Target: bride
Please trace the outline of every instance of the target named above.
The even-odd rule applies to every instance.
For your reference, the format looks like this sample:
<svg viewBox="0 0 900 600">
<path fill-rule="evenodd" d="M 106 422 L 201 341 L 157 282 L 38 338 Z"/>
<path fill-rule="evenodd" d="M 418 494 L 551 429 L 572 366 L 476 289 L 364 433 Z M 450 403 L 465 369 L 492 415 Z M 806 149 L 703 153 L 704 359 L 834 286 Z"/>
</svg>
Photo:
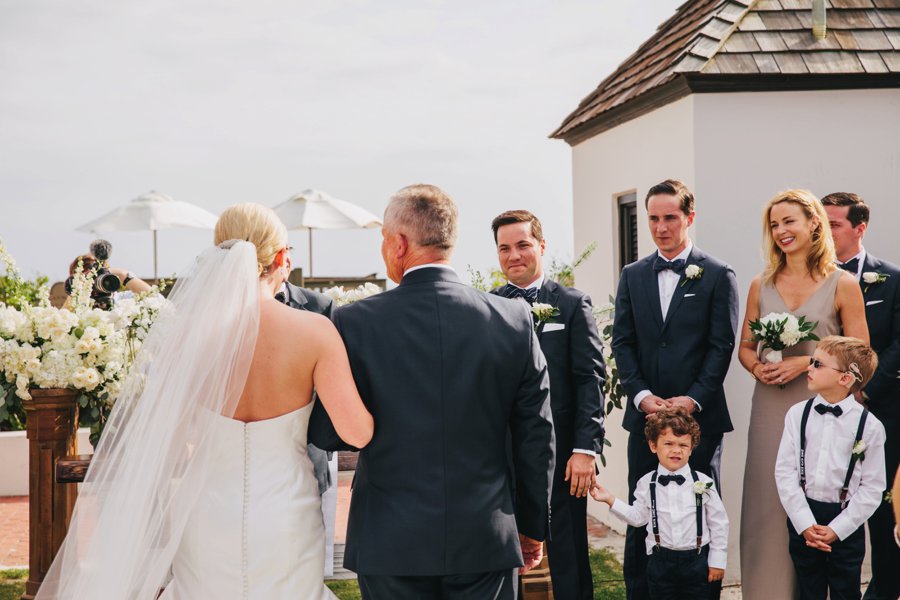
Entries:
<svg viewBox="0 0 900 600">
<path fill-rule="evenodd" d="M 79 495 L 67 537 L 36 598 L 154 600 L 164 586 L 163 599 L 292 597 L 309 599 L 334 598 L 323 584 L 324 532 L 315 477 L 305 448 L 314 388 L 344 442 L 363 448 L 373 436 L 373 420 L 356 391 L 344 345 L 330 321 L 320 315 L 287 307 L 273 298 L 286 276 L 287 235 L 284 226 L 270 209 L 254 204 L 239 204 L 224 210 L 215 229 L 216 246 L 200 254 L 188 276 L 180 278 L 144 344 L 114 408 Z"/>
</svg>

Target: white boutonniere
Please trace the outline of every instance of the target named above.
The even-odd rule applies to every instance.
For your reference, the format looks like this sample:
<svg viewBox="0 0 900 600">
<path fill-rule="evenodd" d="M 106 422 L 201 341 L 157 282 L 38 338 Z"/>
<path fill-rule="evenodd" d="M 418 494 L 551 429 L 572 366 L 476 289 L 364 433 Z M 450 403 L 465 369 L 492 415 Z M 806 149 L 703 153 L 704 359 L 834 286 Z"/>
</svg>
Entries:
<svg viewBox="0 0 900 600">
<path fill-rule="evenodd" d="M 548 322 L 555 317 L 559 316 L 560 314 L 559 308 L 546 303 L 536 303 L 531 306 L 531 311 L 534 318 L 535 329 L 542 323 Z"/>
<path fill-rule="evenodd" d="M 864 290 L 864 293 L 868 291 L 871 285 L 878 284 L 885 282 L 890 275 L 876 272 L 864 272 L 862 275 L 863 282 L 867 284 Z"/>
<path fill-rule="evenodd" d="M 693 483 L 693 491 L 695 495 L 700 496 L 707 495 L 712 486 L 712 482 L 706 482 L 698 481 Z"/>
<path fill-rule="evenodd" d="M 680 285 L 682 286 L 689 280 L 693 280 L 701 278 L 703 273 L 704 269 L 695 264 L 690 264 L 685 269 L 685 278 Z"/>
<path fill-rule="evenodd" d="M 853 457 L 860 461 L 864 460 L 865 456 L 866 445 L 863 440 L 858 440 L 854 445 L 852 449 L 852 453 Z"/>
</svg>

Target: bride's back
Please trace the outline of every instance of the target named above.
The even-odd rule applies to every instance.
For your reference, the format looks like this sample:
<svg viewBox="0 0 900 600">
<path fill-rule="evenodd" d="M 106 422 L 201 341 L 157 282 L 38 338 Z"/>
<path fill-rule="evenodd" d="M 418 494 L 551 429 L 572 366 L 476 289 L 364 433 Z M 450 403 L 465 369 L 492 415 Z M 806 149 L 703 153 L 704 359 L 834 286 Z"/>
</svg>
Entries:
<svg viewBox="0 0 900 600">
<path fill-rule="evenodd" d="M 333 327 L 328 319 L 315 313 L 293 309 L 271 298 L 263 298 L 260 302 L 260 320 L 258 337 L 250 369 L 243 392 L 232 418 L 247 422 L 263 420 L 279 416 L 298 409 L 309 403 L 312 399 L 314 370 L 322 351 L 323 329 Z"/>
</svg>

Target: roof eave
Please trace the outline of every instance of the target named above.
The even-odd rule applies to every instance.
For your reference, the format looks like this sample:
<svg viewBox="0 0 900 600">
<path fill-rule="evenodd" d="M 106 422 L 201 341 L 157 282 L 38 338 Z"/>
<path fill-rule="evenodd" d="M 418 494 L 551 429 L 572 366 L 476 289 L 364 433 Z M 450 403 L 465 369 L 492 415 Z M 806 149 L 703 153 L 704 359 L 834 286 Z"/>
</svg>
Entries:
<svg viewBox="0 0 900 600">
<path fill-rule="evenodd" d="M 621 105 L 608 110 L 568 130 L 565 123 L 549 136 L 574 146 L 598 134 L 676 101 L 692 93 L 716 93 L 774 91 L 800 91 L 854 89 L 900 88 L 900 73 L 797 74 L 707 74 L 692 72 L 679 74 L 669 82 L 632 99 Z"/>
</svg>

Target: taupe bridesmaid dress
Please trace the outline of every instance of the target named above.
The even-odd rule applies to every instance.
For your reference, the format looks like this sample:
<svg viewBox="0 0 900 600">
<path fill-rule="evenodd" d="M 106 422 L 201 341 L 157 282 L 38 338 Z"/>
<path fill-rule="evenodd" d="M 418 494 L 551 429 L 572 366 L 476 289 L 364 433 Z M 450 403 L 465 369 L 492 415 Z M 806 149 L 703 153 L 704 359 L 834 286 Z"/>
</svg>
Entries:
<svg viewBox="0 0 900 600">
<path fill-rule="evenodd" d="M 781 388 L 757 382 L 753 393 L 743 488 L 740 537 L 742 594 L 743 600 L 788 600 L 794 597 L 795 573 L 788 549 L 788 536 L 786 526 L 786 514 L 779 500 L 774 477 L 775 462 L 782 434 L 785 415 L 790 406 L 814 396 L 808 389 L 806 377 L 802 374 Z M 819 338 L 840 333 L 841 327 L 835 309 L 835 294 L 842 271 L 838 270 L 828 276 L 815 293 L 797 309 L 790 311 L 773 284 L 763 283 L 760 290 L 759 307 L 760 317 L 772 313 L 790 312 L 798 317 L 804 316 L 810 321 L 818 321 L 814 332 Z M 783 351 L 783 357 L 813 354 L 817 342 L 802 342 Z"/>
</svg>

